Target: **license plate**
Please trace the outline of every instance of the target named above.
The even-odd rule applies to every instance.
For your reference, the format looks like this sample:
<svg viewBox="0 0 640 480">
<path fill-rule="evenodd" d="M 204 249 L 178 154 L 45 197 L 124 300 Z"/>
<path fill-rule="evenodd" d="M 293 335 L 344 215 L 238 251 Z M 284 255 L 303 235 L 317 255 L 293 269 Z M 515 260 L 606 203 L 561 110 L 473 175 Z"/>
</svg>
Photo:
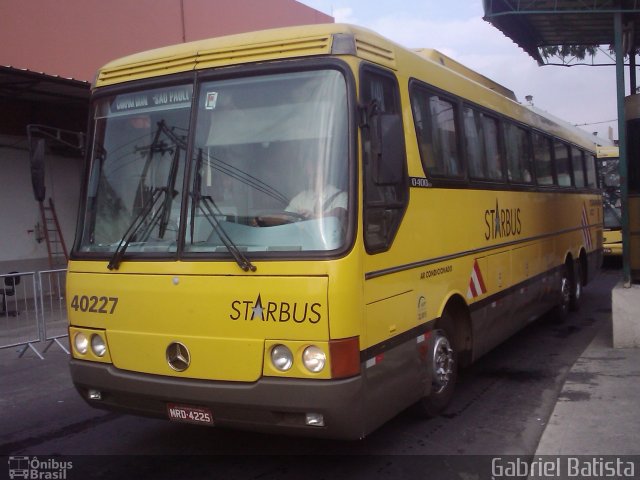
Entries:
<svg viewBox="0 0 640 480">
<path fill-rule="evenodd" d="M 167 411 L 169 420 L 179 422 L 206 425 L 214 425 L 213 416 L 211 410 L 205 407 L 200 407 L 184 405 L 171 404 L 167 404 Z"/>
</svg>

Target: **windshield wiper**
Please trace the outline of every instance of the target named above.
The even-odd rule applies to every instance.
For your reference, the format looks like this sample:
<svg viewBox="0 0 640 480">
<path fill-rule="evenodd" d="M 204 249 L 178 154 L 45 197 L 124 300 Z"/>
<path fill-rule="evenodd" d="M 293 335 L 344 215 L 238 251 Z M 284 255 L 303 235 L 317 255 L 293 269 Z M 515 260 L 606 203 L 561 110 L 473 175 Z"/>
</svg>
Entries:
<svg viewBox="0 0 640 480">
<path fill-rule="evenodd" d="M 255 272 L 257 269 L 235 244 L 222 227 L 211 205 L 219 212 L 220 211 L 213 200 L 210 196 L 203 196 L 194 192 L 192 195 L 194 196 L 194 201 L 203 213 L 228 251 L 229 251 L 236 262 L 243 271 L 248 271 Z"/>
<path fill-rule="evenodd" d="M 142 226 L 143 226 L 145 221 L 163 195 L 167 195 L 167 188 L 163 187 L 158 187 L 153 189 L 151 197 L 146 202 L 138 215 L 133 220 L 120 241 L 116 249 L 107 266 L 108 270 L 117 270 L 120 264 L 128 246 Z M 155 215 L 154 220 L 152 223 L 155 223 Z"/>
<path fill-rule="evenodd" d="M 207 154 L 205 162 L 210 167 L 217 171 L 226 175 L 231 178 L 260 192 L 276 200 L 284 205 L 288 205 L 291 199 L 284 196 L 281 192 L 258 178 L 212 155 Z M 199 167 L 202 164 L 203 158 L 197 159 Z M 202 156 L 202 151 L 200 151 L 198 156 Z"/>
<path fill-rule="evenodd" d="M 159 227 L 159 231 L 158 235 L 160 239 L 163 239 L 166 232 L 170 217 L 173 199 L 179 192 L 175 191 L 180 151 L 180 147 L 176 147 L 176 149 L 172 161 L 170 169 L 167 187 L 167 193 L 165 196 L 161 219 Z"/>
</svg>

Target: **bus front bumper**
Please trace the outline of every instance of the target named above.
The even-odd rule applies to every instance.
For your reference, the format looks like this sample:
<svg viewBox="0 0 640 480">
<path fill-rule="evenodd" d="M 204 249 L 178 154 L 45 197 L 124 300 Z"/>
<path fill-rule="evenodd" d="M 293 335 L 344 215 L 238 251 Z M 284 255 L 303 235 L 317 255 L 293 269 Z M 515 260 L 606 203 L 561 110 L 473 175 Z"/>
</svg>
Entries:
<svg viewBox="0 0 640 480">
<path fill-rule="evenodd" d="M 279 433 L 329 438 L 358 439 L 365 435 L 362 401 L 362 376 L 338 380 L 317 380 L 287 379 L 264 377 L 253 383 L 197 380 L 145 374 L 117 369 L 111 364 L 97 363 L 72 359 L 69 364 L 73 383 L 80 394 L 92 407 L 152 417 L 169 418 L 168 409 L 170 405 L 184 405 L 207 410 L 211 413 L 214 426 L 272 433 Z M 321 416 L 323 425 L 308 425 L 309 414 L 316 419 Z"/>
</svg>

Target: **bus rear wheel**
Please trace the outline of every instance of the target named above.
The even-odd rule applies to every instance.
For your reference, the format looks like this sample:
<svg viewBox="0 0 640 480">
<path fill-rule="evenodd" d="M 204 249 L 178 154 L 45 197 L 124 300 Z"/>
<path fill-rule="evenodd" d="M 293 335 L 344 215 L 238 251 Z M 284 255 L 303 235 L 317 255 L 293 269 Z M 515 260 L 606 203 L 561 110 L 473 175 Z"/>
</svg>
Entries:
<svg viewBox="0 0 640 480">
<path fill-rule="evenodd" d="M 570 310 L 572 292 L 573 290 L 573 283 L 568 269 L 566 265 L 564 265 L 561 270 L 559 303 L 556 306 L 553 311 L 553 317 L 555 321 L 559 323 L 564 321 L 568 315 Z"/>
<path fill-rule="evenodd" d="M 575 311 L 579 310 L 581 302 L 582 296 L 582 270 L 580 261 L 575 263 L 572 277 L 571 282 L 571 288 L 569 304 L 569 308 L 571 311 Z"/>
<path fill-rule="evenodd" d="M 458 366 L 457 349 L 453 342 L 455 335 L 454 324 L 451 316 L 445 313 L 433 332 L 431 336 L 431 343 L 428 360 L 428 368 L 430 368 L 431 384 L 430 393 L 422 398 L 415 406 L 415 410 L 420 416 L 429 418 L 437 416 L 447 407 L 453 395 L 458 373 Z"/>
</svg>

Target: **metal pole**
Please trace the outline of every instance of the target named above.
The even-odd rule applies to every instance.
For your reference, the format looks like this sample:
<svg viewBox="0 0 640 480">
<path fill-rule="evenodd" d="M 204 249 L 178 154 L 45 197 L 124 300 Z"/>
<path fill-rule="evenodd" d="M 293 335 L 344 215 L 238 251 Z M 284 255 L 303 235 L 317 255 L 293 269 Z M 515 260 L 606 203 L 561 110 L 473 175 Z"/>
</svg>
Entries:
<svg viewBox="0 0 640 480">
<path fill-rule="evenodd" d="M 624 102 L 625 98 L 624 93 L 625 89 L 624 80 L 624 54 L 622 46 L 623 25 L 622 24 L 622 14 L 619 10 L 614 16 L 615 47 L 616 65 L 617 104 L 618 114 L 619 158 L 619 165 L 620 183 L 622 202 L 622 229 L 623 251 L 623 280 L 625 288 L 631 288 L 630 247 L 629 213 L 628 176 L 628 164 L 625 115 Z"/>
<path fill-rule="evenodd" d="M 635 46 L 632 46 L 632 50 L 630 54 L 629 53 L 630 59 L 629 65 L 630 81 L 630 96 L 636 93 L 637 84 L 636 73 L 636 63 Z"/>
</svg>

